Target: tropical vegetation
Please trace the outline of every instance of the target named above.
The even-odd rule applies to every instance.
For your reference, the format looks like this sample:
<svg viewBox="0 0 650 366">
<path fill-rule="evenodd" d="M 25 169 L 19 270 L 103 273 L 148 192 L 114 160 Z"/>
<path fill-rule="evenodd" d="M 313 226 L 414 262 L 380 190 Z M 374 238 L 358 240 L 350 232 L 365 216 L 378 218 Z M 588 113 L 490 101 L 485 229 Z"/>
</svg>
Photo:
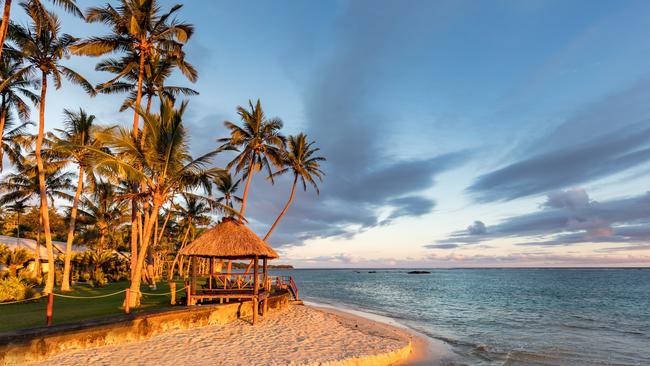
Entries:
<svg viewBox="0 0 650 366">
<path fill-rule="evenodd" d="M 187 274 L 187 265 L 178 252 L 221 217 L 232 217 L 243 223 L 249 223 L 247 211 L 253 178 L 258 175 L 273 185 L 283 174 L 292 176 L 284 182 L 291 186 L 288 199 L 269 228 L 263 228 L 268 240 L 296 199 L 296 187 L 313 187 L 317 194 L 324 175 L 320 164 L 324 160 L 315 144 L 303 133 L 285 137 L 282 119 L 267 117 L 259 99 L 235 108 L 240 121 L 223 121 L 228 135 L 216 140 L 207 153 L 196 156 L 190 146 L 189 98 L 199 93 L 192 88 L 167 82 L 176 72 L 192 83 L 198 79 L 198 72 L 186 58 L 187 42 L 195 31 L 193 25 L 177 18 L 183 6 L 177 4 L 166 10 L 157 0 L 112 0 L 103 6 L 81 9 L 75 0 L 52 0 L 53 10 L 46 1 L 24 0 L 18 4 L 29 20 L 25 25 L 12 21 L 12 0 L 5 0 L 0 39 L 3 45 L 0 59 L 0 235 L 35 240 L 34 250 L 0 248 L 0 293 L 6 292 L 0 301 L 14 301 L 30 297 L 37 292 L 50 293 L 59 285 L 61 291 L 76 291 L 76 284 L 85 283 L 95 289 L 117 281 L 128 281 L 131 291 L 131 308 L 141 305 L 140 290 L 143 278 L 154 288 L 157 280 L 173 281 Z M 106 94 L 124 94 L 124 101 L 114 109 L 133 117 L 133 124 L 110 124 L 93 115 L 92 105 L 74 106 L 59 112 L 63 115 L 62 128 L 53 128 L 45 113 L 48 93 L 52 89 L 79 87 L 91 96 Z M 59 8 L 105 27 L 106 33 L 82 38 L 64 33 L 55 10 Z M 94 69 L 112 75 L 110 79 L 93 85 L 87 78 L 66 65 L 70 57 L 100 57 Z M 222 156 L 229 162 L 224 166 L 215 165 L 215 158 Z M 229 263 L 228 272 L 233 266 L 240 268 L 246 264 Z M 36 114 L 37 124 L 30 121 Z"/>
</svg>

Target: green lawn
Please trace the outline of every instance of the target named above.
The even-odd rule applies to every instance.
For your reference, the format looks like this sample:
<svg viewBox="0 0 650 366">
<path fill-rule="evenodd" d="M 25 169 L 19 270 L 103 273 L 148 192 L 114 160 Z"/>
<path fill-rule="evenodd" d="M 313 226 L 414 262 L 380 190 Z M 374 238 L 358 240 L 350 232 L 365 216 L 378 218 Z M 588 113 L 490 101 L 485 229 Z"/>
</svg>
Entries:
<svg viewBox="0 0 650 366">
<path fill-rule="evenodd" d="M 125 294 L 121 293 L 110 297 L 95 299 L 68 299 L 55 296 L 53 306 L 53 324 L 60 324 L 124 313 L 122 306 Z M 45 326 L 47 297 L 24 303 L 0 305 L 0 332 L 43 326 Z M 128 288 L 128 281 L 109 284 L 102 288 L 93 288 L 83 285 L 76 285 L 73 292 L 64 295 L 81 296 L 96 296 L 115 292 Z M 156 308 L 170 307 L 170 296 L 150 296 L 144 295 L 141 301 L 142 305 L 139 309 L 131 309 L 132 313 L 145 311 Z M 141 288 L 143 292 L 163 294 L 170 291 L 167 282 L 159 283 L 157 291 L 151 291 L 146 285 Z M 184 295 L 183 291 L 176 293 L 177 302 Z M 182 282 L 177 282 L 177 290 L 183 287 Z"/>
</svg>

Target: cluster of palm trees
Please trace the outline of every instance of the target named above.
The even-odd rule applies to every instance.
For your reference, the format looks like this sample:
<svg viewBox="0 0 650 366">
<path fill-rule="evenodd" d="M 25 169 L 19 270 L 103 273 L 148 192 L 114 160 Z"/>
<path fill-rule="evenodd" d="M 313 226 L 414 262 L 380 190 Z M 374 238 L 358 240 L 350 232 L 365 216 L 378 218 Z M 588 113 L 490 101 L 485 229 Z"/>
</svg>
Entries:
<svg viewBox="0 0 650 366">
<path fill-rule="evenodd" d="M 197 95 L 196 91 L 188 87 L 166 85 L 166 80 L 177 70 L 193 83 L 197 78 L 197 71 L 185 58 L 184 46 L 194 31 L 193 25 L 176 20 L 179 4 L 164 13 L 156 0 L 116 0 L 103 6 L 80 10 L 74 0 L 50 0 L 56 5 L 90 23 L 101 23 L 108 27 L 108 34 L 79 39 L 61 32 L 60 19 L 39 0 L 24 0 L 19 4 L 30 20 L 26 26 L 10 22 L 11 0 L 6 0 L 0 34 L 3 45 L 0 56 L 0 131 L 2 145 L 0 151 L 11 163 L 12 169 L 4 174 L 0 182 L 0 205 L 18 210 L 37 202 L 48 256 L 48 270 L 44 292 L 53 292 L 55 270 L 49 212 L 56 202 L 64 200 L 71 203 L 67 212 L 68 226 L 61 290 L 70 290 L 72 243 L 94 236 L 94 247 L 99 252 L 115 248 L 113 235 L 122 227 L 129 230 L 131 291 L 138 295 L 147 261 L 163 242 L 171 243 L 173 260 L 167 272 L 170 280 L 180 260 L 174 253 L 195 235 L 197 226 L 209 224 L 208 214 L 212 212 L 235 217 L 244 223 L 252 177 L 257 172 L 263 173 L 272 184 L 278 175 L 293 174 L 293 184 L 287 202 L 265 237 L 269 237 L 292 203 L 297 185 L 313 186 L 318 193 L 317 183 L 324 176 L 319 164 L 324 159 L 304 134 L 286 137 L 281 132 L 282 120 L 265 117 L 260 101 L 237 109 L 241 123 L 225 122 L 230 135 L 210 152 L 198 157 L 190 155 L 188 132 L 183 121 L 188 102 L 176 102 L 177 97 Z M 98 93 L 125 93 L 125 101 L 118 109 L 133 112 L 133 127 L 97 125 L 95 116 L 81 109 L 64 111 L 64 128 L 45 132 L 45 110 L 49 80 L 58 90 L 64 78 L 93 96 Z M 71 55 L 108 56 L 97 63 L 96 70 L 114 73 L 114 78 L 94 86 L 81 75 L 62 63 Z M 35 136 L 26 133 L 31 124 L 29 103 L 39 108 L 38 132 Z M 211 161 L 216 155 L 236 151 L 234 159 L 224 168 L 214 167 Z M 139 304 L 139 296 L 131 296 L 133 307 Z M 235 192 L 245 182 L 241 199 Z M 213 195 L 214 187 L 221 192 L 220 198 Z"/>
</svg>

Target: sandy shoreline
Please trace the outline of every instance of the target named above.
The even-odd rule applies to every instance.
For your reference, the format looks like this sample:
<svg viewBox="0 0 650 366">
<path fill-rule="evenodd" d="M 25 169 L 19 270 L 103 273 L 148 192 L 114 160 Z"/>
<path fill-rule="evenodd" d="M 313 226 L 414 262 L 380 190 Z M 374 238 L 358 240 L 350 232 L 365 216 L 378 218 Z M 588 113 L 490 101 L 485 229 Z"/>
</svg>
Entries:
<svg viewBox="0 0 650 366">
<path fill-rule="evenodd" d="M 425 340 L 403 329 L 332 309 L 325 309 L 299 305 L 292 305 L 287 308 L 270 313 L 264 320 L 254 327 L 244 320 L 239 320 L 226 325 L 216 325 L 169 332 L 142 341 L 75 351 L 68 351 L 30 365 L 77 365 L 81 364 L 108 365 L 122 364 L 127 359 L 129 364 L 142 365 L 216 364 L 225 365 L 381 365 L 398 364 L 403 365 L 432 364 L 430 350 Z"/>
</svg>

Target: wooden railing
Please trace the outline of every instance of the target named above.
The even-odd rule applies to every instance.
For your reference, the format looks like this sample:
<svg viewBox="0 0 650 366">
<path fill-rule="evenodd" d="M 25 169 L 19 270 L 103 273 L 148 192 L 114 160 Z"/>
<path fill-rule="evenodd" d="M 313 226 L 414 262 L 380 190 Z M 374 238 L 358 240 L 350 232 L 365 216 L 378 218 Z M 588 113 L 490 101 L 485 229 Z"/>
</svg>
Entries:
<svg viewBox="0 0 650 366">
<path fill-rule="evenodd" d="M 270 279 L 271 285 L 278 288 L 287 289 L 290 291 L 294 298 L 294 300 L 299 300 L 298 293 L 298 288 L 292 276 L 272 276 L 268 279 Z"/>
<path fill-rule="evenodd" d="M 215 273 L 212 277 L 212 281 L 210 285 L 209 279 L 203 286 L 203 289 L 220 290 L 228 291 L 229 290 L 254 290 L 254 276 L 250 273 Z M 267 283 L 263 283 L 264 277 L 262 274 L 258 274 L 258 280 L 259 288 L 269 291 L 273 288 L 286 289 L 290 291 L 296 301 L 298 299 L 298 288 L 293 276 L 267 276 Z"/>
</svg>

